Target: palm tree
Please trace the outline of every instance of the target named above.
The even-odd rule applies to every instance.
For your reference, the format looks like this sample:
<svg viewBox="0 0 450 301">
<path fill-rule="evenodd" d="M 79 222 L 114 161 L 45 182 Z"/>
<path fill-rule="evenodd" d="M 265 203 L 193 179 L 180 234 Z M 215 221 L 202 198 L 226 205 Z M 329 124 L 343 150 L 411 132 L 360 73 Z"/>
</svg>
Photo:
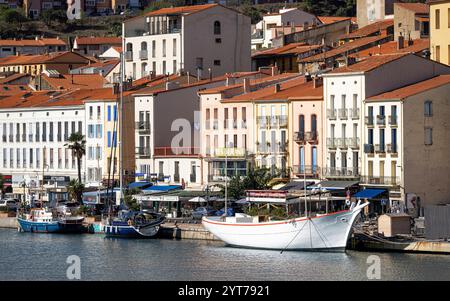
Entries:
<svg viewBox="0 0 450 301">
<path fill-rule="evenodd" d="M 81 174 L 81 160 L 84 155 L 85 155 L 86 151 L 86 142 L 83 135 L 82 134 L 78 132 L 73 132 L 75 133 L 72 133 L 64 146 L 65 146 L 72 150 L 73 154 L 77 159 L 78 175 L 78 180 L 81 184 L 82 183 Z"/>
<path fill-rule="evenodd" d="M 75 179 L 71 179 L 73 180 L 70 180 L 68 187 L 67 185 L 67 190 L 69 195 L 69 199 L 72 200 L 76 199 L 79 203 L 81 205 L 83 205 L 82 198 L 82 194 L 84 187 L 84 186 L 82 183 Z"/>
<path fill-rule="evenodd" d="M 84 155 L 85 155 L 86 151 L 86 142 L 83 135 L 79 132 L 76 132 L 72 133 L 64 146 L 65 146 L 72 150 L 73 155 L 77 158 L 78 178 L 78 184 L 80 185 L 84 185 L 82 184 L 81 173 L 81 160 Z M 77 193 L 77 200 L 81 205 L 82 203 L 82 188 L 80 191 L 78 188 Z"/>
</svg>

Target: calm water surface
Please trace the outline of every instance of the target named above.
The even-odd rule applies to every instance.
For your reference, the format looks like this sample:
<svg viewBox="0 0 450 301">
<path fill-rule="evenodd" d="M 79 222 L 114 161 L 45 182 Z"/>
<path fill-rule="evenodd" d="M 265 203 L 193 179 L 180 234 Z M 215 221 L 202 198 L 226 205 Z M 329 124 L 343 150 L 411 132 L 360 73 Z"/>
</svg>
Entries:
<svg viewBox="0 0 450 301">
<path fill-rule="evenodd" d="M 67 235 L 19 233 L 15 230 L 0 229 L 0 280 L 66 280 L 67 256 L 76 255 L 81 258 L 81 280 L 244 280 L 366 280 L 367 257 L 372 254 L 378 255 L 381 260 L 381 280 L 450 280 L 450 255 L 437 255 L 380 253 L 370 253 L 349 251 L 342 253 L 285 252 L 231 248 L 219 242 L 184 240 L 180 241 L 159 239 L 145 240 L 117 239 L 106 239 L 101 235 Z"/>
</svg>

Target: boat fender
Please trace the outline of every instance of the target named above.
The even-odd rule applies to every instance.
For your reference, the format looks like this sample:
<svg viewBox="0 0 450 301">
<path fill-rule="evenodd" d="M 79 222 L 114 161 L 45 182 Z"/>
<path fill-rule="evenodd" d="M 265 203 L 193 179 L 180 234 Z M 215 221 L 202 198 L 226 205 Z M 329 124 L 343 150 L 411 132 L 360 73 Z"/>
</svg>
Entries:
<svg viewBox="0 0 450 301">
<path fill-rule="evenodd" d="M 345 202 L 346 205 L 349 206 L 350 206 L 351 203 L 349 199 L 348 198 Z"/>
<path fill-rule="evenodd" d="M 132 222 L 130 218 L 127 223 L 128 223 L 129 226 L 132 226 Z"/>
</svg>

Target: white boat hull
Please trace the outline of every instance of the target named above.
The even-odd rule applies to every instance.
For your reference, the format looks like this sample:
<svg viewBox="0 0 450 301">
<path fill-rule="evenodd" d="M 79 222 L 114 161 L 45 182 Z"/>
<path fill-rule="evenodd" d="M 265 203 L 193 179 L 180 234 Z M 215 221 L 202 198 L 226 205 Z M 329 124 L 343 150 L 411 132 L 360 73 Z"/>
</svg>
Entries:
<svg viewBox="0 0 450 301">
<path fill-rule="evenodd" d="M 204 227 L 214 235 L 229 245 L 234 246 L 250 248 L 286 250 L 308 250 L 345 249 L 353 224 L 361 209 L 368 205 L 368 203 L 355 206 L 352 210 L 348 210 L 309 218 L 300 218 L 288 220 L 259 223 L 247 223 L 225 222 L 219 217 L 204 217 L 202 221 Z"/>
</svg>

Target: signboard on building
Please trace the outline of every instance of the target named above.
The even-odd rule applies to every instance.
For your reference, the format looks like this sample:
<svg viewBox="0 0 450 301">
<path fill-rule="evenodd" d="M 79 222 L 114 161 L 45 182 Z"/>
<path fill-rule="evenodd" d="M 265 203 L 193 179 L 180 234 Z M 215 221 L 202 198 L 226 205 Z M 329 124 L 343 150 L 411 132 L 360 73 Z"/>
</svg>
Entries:
<svg viewBox="0 0 450 301">
<path fill-rule="evenodd" d="M 134 198 L 138 201 L 144 201 L 148 202 L 152 201 L 159 202 L 177 202 L 179 201 L 179 197 L 177 196 L 168 196 L 164 195 L 160 196 L 142 195 L 138 195 Z"/>
<path fill-rule="evenodd" d="M 244 157 L 245 155 L 245 149 L 243 148 L 216 148 L 215 151 L 215 156 L 218 157 L 227 157 L 225 156 L 232 157 Z"/>
<path fill-rule="evenodd" d="M 45 175 L 44 177 L 44 181 L 49 182 L 66 183 L 70 182 L 70 177 L 68 176 L 57 176 Z"/>
</svg>

